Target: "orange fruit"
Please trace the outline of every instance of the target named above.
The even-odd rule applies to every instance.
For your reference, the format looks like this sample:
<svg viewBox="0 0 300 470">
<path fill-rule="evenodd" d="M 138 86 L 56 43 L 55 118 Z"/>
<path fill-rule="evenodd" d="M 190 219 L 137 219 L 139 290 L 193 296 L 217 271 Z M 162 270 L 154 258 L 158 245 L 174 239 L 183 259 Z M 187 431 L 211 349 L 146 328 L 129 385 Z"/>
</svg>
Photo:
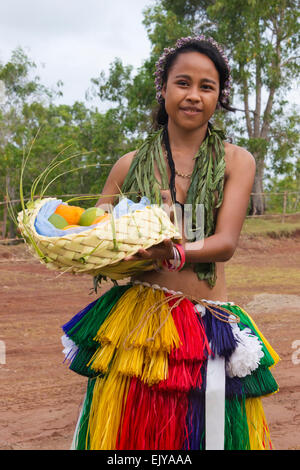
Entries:
<svg viewBox="0 0 300 470">
<path fill-rule="evenodd" d="M 77 206 L 71 206 L 63 204 L 61 204 L 56 208 L 55 213 L 60 215 L 61 216 L 66 220 L 69 225 L 75 225 L 79 224 L 79 221 L 81 214 L 86 210 L 82 208 Z"/>
<path fill-rule="evenodd" d="M 101 216 L 96 217 L 92 223 L 90 224 L 92 225 L 97 224 L 101 222 L 102 222 L 110 217 L 110 214 L 106 213 L 108 214 L 105 214 Z"/>
</svg>

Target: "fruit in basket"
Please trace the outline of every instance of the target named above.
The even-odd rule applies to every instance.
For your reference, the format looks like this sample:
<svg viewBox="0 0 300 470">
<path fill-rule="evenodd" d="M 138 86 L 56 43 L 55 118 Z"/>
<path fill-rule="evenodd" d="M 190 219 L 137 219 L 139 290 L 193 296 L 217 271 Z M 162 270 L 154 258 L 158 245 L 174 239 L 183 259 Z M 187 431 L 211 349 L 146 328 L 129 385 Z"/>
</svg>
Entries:
<svg viewBox="0 0 300 470">
<path fill-rule="evenodd" d="M 83 208 L 76 206 L 70 206 L 66 204 L 61 204 L 55 209 L 55 214 L 57 214 L 61 216 L 66 220 L 69 225 L 75 225 L 79 224 L 79 221 L 82 214 L 85 210 Z"/>
<path fill-rule="evenodd" d="M 97 217 L 96 218 L 91 224 L 92 225 L 97 224 L 101 222 L 105 222 L 104 221 L 109 219 L 110 218 L 110 214 L 106 213 L 105 214 Z"/>
<path fill-rule="evenodd" d="M 65 218 L 60 215 L 56 213 L 53 213 L 48 219 L 48 220 L 55 228 L 60 229 L 64 229 L 68 224 L 68 223 Z"/>
<path fill-rule="evenodd" d="M 99 207 L 91 207 L 87 209 L 81 214 L 78 224 L 82 226 L 88 226 L 92 225 L 93 221 L 98 217 L 105 215 L 105 211 Z"/>
</svg>

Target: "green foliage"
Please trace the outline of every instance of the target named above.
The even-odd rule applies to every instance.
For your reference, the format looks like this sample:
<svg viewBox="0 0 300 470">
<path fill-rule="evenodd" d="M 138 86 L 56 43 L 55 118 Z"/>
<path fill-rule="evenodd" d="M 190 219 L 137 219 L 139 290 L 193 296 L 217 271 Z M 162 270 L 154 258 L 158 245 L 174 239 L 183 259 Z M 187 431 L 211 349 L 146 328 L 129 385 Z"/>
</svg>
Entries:
<svg viewBox="0 0 300 470">
<path fill-rule="evenodd" d="M 11 59 L 8 63 L 3 66 L 0 63 L 0 79 L 5 85 L 5 92 L 7 99 L 3 106 L 5 109 L 5 104 L 10 107 L 13 105 L 14 107 L 21 106 L 30 99 L 45 95 L 49 98 L 54 95 L 39 82 L 39 77 L 37 76 L 32 77 L 32 71 L 36 68 L 36 64 L 28 58 L 22 49 L 19 47 L 13 51 Z"/>
<path fill-rule="evenodd" d="M 282 213 L 284 205 L 287 213 L 291 213 L 300 212 L 300 158 L 299 155 L 294 163 L 289 162 L 289 164 L 286 168 L 285 176 L 276 175 L 269 179 L 266 185 L 268 204 L 268 212 Z"/>
<path fill-rule="evenodd" d="M 105 181 L 114 162 L 123 154 L 134 149 L 139 142 L 135 137 L 130 140 L 124 131 L 124 104 L 101 113 L 96 109 L 89 109 L 82 103 L 76 102 L 72 105 L 54 105 L 52 101 L 54 94 L 40 84 L 38 77 L 31 77 L 36 65 L 18 48 L 8 63 L 0 67 L 0 80 L 5 86 L 5 99 L 0 101 L 0 201 L 4 200 L 7 189 L 11 200 L 19 198 L 19 182 L 23 156 L 30 150 L 23 181 L 24 198 L 28 197 L 33 181 L 50 163 L 58 155 L 63 164 L 54 168 L 44 185 L 47 189 L 47 195 L 78 194 L 100 194 Z M 1 221 L 4 206 L 0 206 L 0 219 Z M 128 120 L 127 129 L 134 128 Z M 20 205 L 16 205 L 15 211 L 20 210 Z M 105 94 L 103 88 L 100 93 Z M 52 185 L 48 184 L 52 179 Z"/>
<path fill-rule="evenodd" d="M 95 85 L 96 89 L 95 94 L 99 96 L 100 100 L 108 100 L 121 106 L 126 104 L 126 99 L 128 84 L 131 80 L 132 66 L 123 66 L 122 62 L 119 58 L 115 58 L 114 62 L 111 63 L 109 71 L 109 78 L 108 81 L 103 71 L 101 72 L 99 77 L 91 79 L 91 82 Z"/>
<path fill-rule="evenodd" d="M 178 15 L 171 9 L 164 9 L 163 5 L 158 2 L 155 6 L 147 8 L 144 13 L 144 17 L 143 24 L 145 25 L 148 36 L 152 44 L 152 55 L 156 60 L 161 53 L 164 47 L 168 47 L 173 45 L 179 37 L 190 34 L 193 25 L 193 21 Z"/>
<path fill-rule="evenodd" d="M 269 165 L 274 175 L 284 175 L 289 176 L 295 172 L 295 178 L 298 174 L 299 182 L 299 191 L 300 189 L 299 155 L 300 153 L 300 135 L 299 131 L 300 123 L 300 116 L 296 109 L 292 109 L 290 114 L 284 117 L 284 107 L 282 111 L 274 112 L 270 126 L 269 153 Z"/>
</svg>

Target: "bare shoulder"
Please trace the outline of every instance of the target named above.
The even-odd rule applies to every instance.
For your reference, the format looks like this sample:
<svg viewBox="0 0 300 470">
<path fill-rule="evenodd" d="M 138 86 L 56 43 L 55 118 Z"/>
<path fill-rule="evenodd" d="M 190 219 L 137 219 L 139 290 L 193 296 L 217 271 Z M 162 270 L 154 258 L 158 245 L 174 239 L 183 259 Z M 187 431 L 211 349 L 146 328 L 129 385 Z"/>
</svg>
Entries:
<svg viewBox="0 0 300 470">
<path fill-rule="evenodd" d="M 119 185 L 123 184 L 123 182 L 128 172 L 133 159 L 136 153 L 136 149 L 126 154 L 119 158 L 113 166 L 111 170 L 110 174 L 108 178 L 109 181 L 112 180 L 116 182 Z"/>
<path fill-rule="evenodd" d="M 114 165 L 115 170 L 125 172 L 123 171 L 127 170 L 126 173 L 127 173 L 129 169 L 133 159 L 137 151 L 138 150 L 134 150 L 134 151 L 129 152 L 118 159 L 116 163 Z"/>
<path fill-rule="evenodd" d="M 226 173 L 228 177 L 231 172 L 238 172 L 242 171 L 255 172 L 256 164 L 255 159 L 249 151 L 242 147 L 226 142 L 224 143 L 225 151 Z"/>
</svg>

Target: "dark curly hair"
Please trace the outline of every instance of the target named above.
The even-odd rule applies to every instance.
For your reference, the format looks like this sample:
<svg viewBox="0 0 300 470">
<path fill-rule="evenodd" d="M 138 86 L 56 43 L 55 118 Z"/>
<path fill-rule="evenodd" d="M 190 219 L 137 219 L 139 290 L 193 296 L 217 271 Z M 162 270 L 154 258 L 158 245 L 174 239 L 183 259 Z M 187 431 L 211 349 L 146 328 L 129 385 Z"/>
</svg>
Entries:
<svg viewBox="0 0 300 470">
<path fill-rule="evenodd" d="M 227 65 L 224 59 L 218 50 L 210 42 L 202 41 L 194 41 L 182 46 L 181 48 L 175 50 L 174 53 L 170 54 L 167 58 L 164 65 L 164 69 L 162 73 L 163 84 L 167 82 L 169 72 L 179 55 L 188 52 L 198 52 L 207 56 L 214 64 L 219 74 L 220 88 L 218 103 L 219 108 L 222 108 L 227 111 L 235 111 L 235 109 L 226 101 L 222 99 L 222 93 L 229 78 L 230 73 Z M 168 120 L 168 115 L 165 108 L 165 103 L 163 99 L 154 111 L 152 116 L 153 118 L 153 124 L 154 128 L 159 128 L 167 124 Z"/>
</svg>

